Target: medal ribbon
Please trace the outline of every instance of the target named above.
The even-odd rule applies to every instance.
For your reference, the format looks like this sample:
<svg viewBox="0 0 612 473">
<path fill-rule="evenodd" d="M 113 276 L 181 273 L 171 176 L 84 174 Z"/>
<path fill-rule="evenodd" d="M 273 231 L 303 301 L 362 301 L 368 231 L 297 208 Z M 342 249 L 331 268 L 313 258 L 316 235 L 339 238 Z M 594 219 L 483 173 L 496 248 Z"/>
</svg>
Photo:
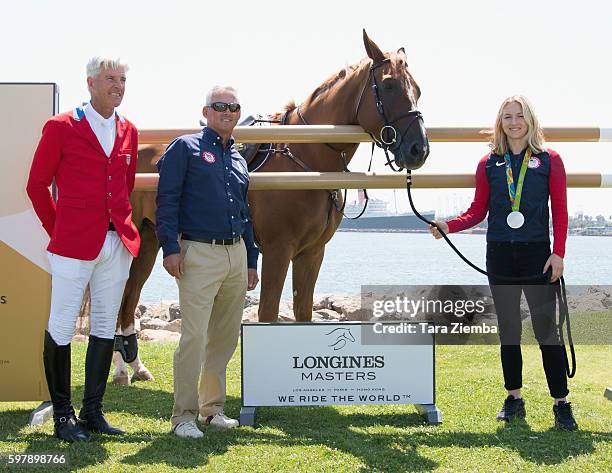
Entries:
<svg viewBox="0 0 612 473">
<path fill-rule="evenodd" d="M 508 187 L 509 197 L 512 207 L 512 211 L 514 212 L 519 210 L 524 180 L 528 165 L 529 160 L 531 157 L 531 149 L 528 148 L 523 159 L 517 184 L 515 185 L 509 151 L 506 151 L 504 156 L 506 175 Z"/>
</svg>

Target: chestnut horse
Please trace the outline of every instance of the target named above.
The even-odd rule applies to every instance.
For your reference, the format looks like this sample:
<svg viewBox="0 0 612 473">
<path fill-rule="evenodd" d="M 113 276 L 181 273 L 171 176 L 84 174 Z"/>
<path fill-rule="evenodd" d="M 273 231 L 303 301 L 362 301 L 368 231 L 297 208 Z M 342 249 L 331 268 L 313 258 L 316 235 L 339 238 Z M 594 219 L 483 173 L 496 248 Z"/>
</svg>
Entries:
<svg viewBox="0 0 612 473">
<path fill-rule="evenodd" d="M 282 116 L 281 123 L 294 125 L 313 124 L 358 125 L 370 134 L 377 144 L 394 154 L 396 166 L 415 170 L 423 164 L 430 150 L 421 116 L 416 107 L 421 92 L 408 70 L 406 56 L 402 47 L 395 53 L 383 53 L 364 31 L 363 36 L 367 57 L 357 64 L 342 70 L 323 83 L 300 105 L 290 104 Z M 289 264 L 292 263 L 293 309 L 297 321 L 311 321 L 313 295 L 326 244 L 334 234 L 342 219 L 339 194 L 323 190 L 288 191 L 284 190 L 250 191 L 249 198 L 256 240 L 263 256 L 261 282 L 261 296 L 258 316 L 260 321 L 271 322 L 277 319 L 280 299 Z M 259 170 L 263 172 L 329 171 L 344 171 L 357 149 L 357 144 L 322 144 L 291 144 L 289 153 L 274 153 Z M 275 146 L 282 149 L 288 145 Z"/>
<path fill-rule="evenodd" d="M 416 169 L 423 164 L 429 153 L 429 147 L 422 118 L 416 107 L 420 89 L 408 71 L 406 55 L 403 48 L 393 53 L 383 53 L 363 30 L 363 38 L 367 57 L 357 64 L 343 69 L 322 84 L 299 107 L 292 103 L 276 116 L 284 124 L 318 124 L 359 125 L 371 135 L 377 145 L 392 153 L 399 168 Z M 311 321 L 314 289 L 326 246 L 342 220 L 340 193 L 323 190 L 281 191 L 250 191 L 249 198 L 256 239 L 263 255 L 259 321 L 273 321 L 277 319 L 280 298 L 290 260 L 293 264 L 294 313 L 298 321 Z M 140 255 L 132 264 L 119 315 L 119 323 L 124 336 L 133 334 L 135 312 L 141 290 L 153 267 L 158 251 L 158 244 L 155 234 L 155 193 L 138 191 L 132 194 L 133 217 L 141 235 Z M 357 149 L 357 144 L 322 144 L 292 144 L 289 151 L 273 153 L 258 170 L 268 172 L 323 171 L 344 171 Z M 163 150 L 158 146 L 145 146 L 140 148 L 137 172 L 156 172 L 155 164 Z M 115 356 L 115 363 L 119 362 L 114 374 L 114 381 L 128 383 L 127 370 L 119 356 Z M 131 364 L 135 371 L 135 379 L 146 379 L 148 372 L 137 357 Z M 288 145 L 276 144 L 275 149 L 287 149 Z"/>
</svg>

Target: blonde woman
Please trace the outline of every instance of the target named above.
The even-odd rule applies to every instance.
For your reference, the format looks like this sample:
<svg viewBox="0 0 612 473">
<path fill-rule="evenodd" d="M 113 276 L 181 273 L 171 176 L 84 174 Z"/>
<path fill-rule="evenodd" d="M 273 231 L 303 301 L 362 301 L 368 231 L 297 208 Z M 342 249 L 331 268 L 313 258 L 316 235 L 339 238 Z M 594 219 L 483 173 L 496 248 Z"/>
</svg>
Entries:
<svg viewBox="0 0 612 473">
<path fill-rule="evenodd" d="M 487 244 L 487 271 L 497 276 L 518 278 L 541 274 L 543 278 L 511 281 L 489 276 L 498 319 L 501 347 L 501 360 L 507 397 L 496 419 L 506 421 L 526 417 L 525 404 L 521 394 L 522 374 L 520 298 L 523 291 L 529 305 L 534 333 L 540 346 L 544 368 L 550 393 L 554 400 L 555 425 L 562 430 L 576 430 L 577 425 L 567 398 L 568 393 L 564 350 L 556 333 L 554 285 L 563 274 L 568 221 L 566 191 L 566 175 L 561 157 L 554 151 L 545 147 L 544 136 L 532 106 L 524 96 L 516 95 L 504 100 L 497 114 L 491 146 L 492 151 L 481 159 L 477 167 L 475 197 L 469 209 L 462 215 L 447 222 L 434 221 L 446 233 L 458 232 L 477 225 L 488 215 Z M 553 233 L 553 248 L 551 254 L 549 232 L 549 200 L 552 213 Z M 438 239 L 441 235 L 437 228 L 430 226 L 430 232 Z"/>
</svg>

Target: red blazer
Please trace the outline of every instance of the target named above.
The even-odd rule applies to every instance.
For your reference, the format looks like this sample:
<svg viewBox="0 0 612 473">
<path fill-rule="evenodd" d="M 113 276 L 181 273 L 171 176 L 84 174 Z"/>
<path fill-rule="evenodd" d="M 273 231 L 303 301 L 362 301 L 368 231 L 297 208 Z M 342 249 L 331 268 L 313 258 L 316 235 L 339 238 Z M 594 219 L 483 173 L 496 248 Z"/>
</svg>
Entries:
<svg viewBox="0 0 612 473">
<path fill-rule="evenodd" d="M 123 117 L 116 114 L 116 135 L 114 147 L 110 157 L 106 156 L 95 134 L 86 119 L 81 107 L 73 111 L 60 114 L 48 120 L 43 128 L 42 135 L 34 156 L 26 189 L 36 213 L 50 237 L 48 251 L 62 256 L 84 260 L 92 260 L 97 257 L 103 245 L 111 219 L 123 243 L 133 256 L 137 256 L 140 240 L 138 232 L 132 221 L 132 210 L 129 198 L 134 186 L 138 143 L 138 133 L 136 127 Z M 57 186 L 57 203 L 53 200 L 49 188 L 54 178 Z"/>
</svg>

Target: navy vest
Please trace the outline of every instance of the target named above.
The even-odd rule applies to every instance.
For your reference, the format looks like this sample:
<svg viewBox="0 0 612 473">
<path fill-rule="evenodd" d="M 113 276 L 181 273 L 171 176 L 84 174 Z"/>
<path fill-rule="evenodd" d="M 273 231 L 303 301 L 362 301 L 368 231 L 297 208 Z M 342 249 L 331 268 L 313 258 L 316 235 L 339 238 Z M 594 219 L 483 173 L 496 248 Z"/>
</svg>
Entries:
<svg viewBox="0 0 612 473">
<path fill-rule="evenodd" d="M 521 228 L 515 229 L 510 228 L 506 221 L 508 214 L 512 211 L 508 193 L 508 188 L 505 170 L 504 157 L 491 153 L 485 164 L 485 170 L 490 189 L 488 222 L 487 241 L 518 242 L 550 242 L 549 231 L 549 191 L 550 157 L 549 153 L 545 151 L 531 157 L 524 181 L 519 211 L 525 216 L 525 223 Z M 520 156 L 514 157 L 513 168 L 513 175 L 516 183 L 518 179 L 520 167 L 524 154 L 523 152 Z"/>
</svg>

